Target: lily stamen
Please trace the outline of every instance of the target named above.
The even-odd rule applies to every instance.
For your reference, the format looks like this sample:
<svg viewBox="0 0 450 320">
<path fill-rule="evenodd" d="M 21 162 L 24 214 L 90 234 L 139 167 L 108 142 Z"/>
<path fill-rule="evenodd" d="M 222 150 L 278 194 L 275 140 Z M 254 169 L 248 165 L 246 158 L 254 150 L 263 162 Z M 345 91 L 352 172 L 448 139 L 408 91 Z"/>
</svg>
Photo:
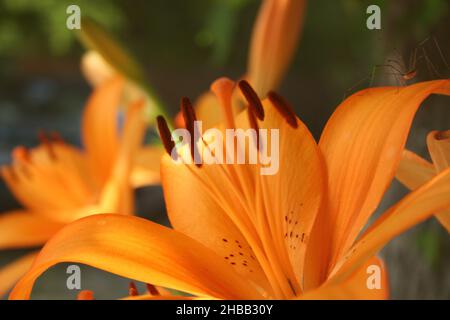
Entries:
<svg viewBox="0 0 450 320">
<path fill-rule="evenodd" d="M 191 136 L 190 146 L 192 158 L 197 167 L 201 167 L 201 163 L 196 163 L 195 159 L 200 156 L 197 149 L 197 145 L 198 141 L 195 140 L 196 134 L 195 134 L 197 130 L 196 125 L 197 118 L 193 107 L 191 101 L 186 97 L 182 97 L 180 106 L 184 120 L 186 128 L 189 132 Z"/>
<path fill-rule="evenodd" d="M 447 131 L 440 131 L 435 134 L 435 138 L 438 140 L 443 140 L 450 139 L 450 130 L 445 130 Z"/>
<path fill-rule="evenodd" d="M 135 283 L 132 280 L 129 284 L 129 296 L 138 296 L 139 294 L 138 290 Z"/>
<path fill-rule="evenodd" d="M 51 160 L 57 160 L 57 157 L 54 149 L 52 143 L 54 142 L 50 139 L 48 138 L 45 132 L 46 131 L 39 131 L 38 136 L 39 141 L 44 145 Z"/>
<path fill-rule="evenodd" d="M 20 162 L 29 163 L 31 162 L 31 158 L 29 150 L 25 147 L 21 146 L 17 146 L 13 151 L 13 153 L 12 157 L 16 160 Z"/>
<path fill-rule="evenodd" d="M 159 131 L 160 138 L 163 144 L 166 151 L 170 156 L 175 147 L 175 143 L 172 139 L 171 133 L 167 123 L 164 117 L 162 116 L 158 116 L 157 119 L 158 133 Z M 173 156 L 177 155 L 175 152 Z"/>
<path fill-rule="evenodd" d="M 239 88 L 247 101 L 249 105 L 249 108 L 251 108 L 256 116 L 260 121 L 264 120 L 264 110 L 260 99 L 257 94 L 251 86 L 246 80 L 241 80 L 238 84 Z"/>
<path fill-rule="evenodd" d="M 51 131 L 49 135 L 51 140 L 52 141 L 56 143 L 65 143 L 65 141 L 59 133 L 55 131 Z"/>
<path fill-rule="evenodd" d="M 290 104 L 280 95 L 273 91 L 268 92 L 268 98 L 269 100 L 280 114 L 284 117 L 289 125 L 293 128 L 297 128 L 298 126 L 297 118 Z"/>
<path fill-rule="evenodd" d="M 154 285 L 147 283 L 146 286 L 148 293 L 154 296 L 159 296 L 161 295 L 157 288 Z"/>
</svg>

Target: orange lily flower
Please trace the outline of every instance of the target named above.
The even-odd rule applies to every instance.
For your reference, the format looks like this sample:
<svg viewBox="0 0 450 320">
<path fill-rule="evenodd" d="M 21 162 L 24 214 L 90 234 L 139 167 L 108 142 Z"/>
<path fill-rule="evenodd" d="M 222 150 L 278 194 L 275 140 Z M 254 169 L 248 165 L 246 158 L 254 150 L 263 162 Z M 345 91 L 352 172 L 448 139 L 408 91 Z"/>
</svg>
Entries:
<svg viewBox="0 0 450 320">
<path fill-rule="evenodd" d="M 142 142 L 145 126 L 142 120 L 143 102 L 137 102 L 129 106 L 122 133 L 117 128 L 119 102 L 121 98 L 123 87 L 123 79 L 115 77 L 97 88 L 90 97 L 83 115 L 82 134 L 85 150 L 81 150 L 64 142 L 57 134 L 41 135 L 41 145 L 32 149 L 18 147 L 12 152 L 13 164 L 1 167 L 1 174 L 8 187 L 24 208 L 0 214 L 0 249 L 35 247 L 42 245 L 67 223 L 88 215 L 107 212 L 133 213 L 133 183 L 137 185 L 148 178 L 141 168 L 133 163 L 139 161 L 135 159 L 135 155 Z M 0 270 L 0 296 L 4 294 L 28 269 L 37 253 L 31 253 Z M 137 168 L 132 172 L 133 165 Z"/>
<path fill-rule="evenodd" d="M 433 131 L 428 134 L 427 139 L 427 145 L 432 161 L 432 163 L 422 158 L 416 154 L 408 150 L 405 150 L 396 175 L 396 178 L 410 190 L 414 190 L 421 186 L 441 172 L 450 167 L 450 130 L 445 131 Z M 450 210 L 449 210 L 436 214 L 437 218 L 446 229 L 450 233 Z"/>
<path fill-rule="evenodd" d="M 164 152 L 163 147 L 159 144 L 141 146 L 135 153 L 132 175 L 132 179 L 134 187 L 142 187 L 160 183 L 159 168 L 160 159 Z M 100 54 L 93 50 L 89 50 L 82 58 L 81 68 L 86 79 L 94 88 L 123 75 L 112 67 L 104 60 Z M 131 80 L 125 81 L 120 105 L 128 105 L 134 101 L 144 99 L 147 105 L 142 113 L 142 121 L 148 124 L 149 115 L 148 109 L 153 106 L 150 102 L 151 98 L 149 97 L 136 85 Z"/>
<path fill-rule="evenodd" d="M 217 129 L 246 128 L 279 129 L 281 166 L 275 175 L 259 175 L 259 165 L 216 164 L 199 166 L 175 163 L 167 154 L 162 158 L 162 179 L 166 204 L 174 230 L 137 217 L 117 215 L 99 215 L 83 218 L 65 227 L 46 244 L 27 273 L 18 283 L 10 295 L 12 299 L 29 299 L 35 279 L 54 264 L 67 261 L 85 264 L 135 280 L 175 289 L 204 298 L 231 299 L 290 298 L 387 298 L 388 292 L 386 272 L 381 261 L 375 255 L 392 238 L 438 211 L 450 207 L 450 169 L 445 170 L 395 204 L 363 233 L 359 234 L 378 205 L 386 189 L 394 178 L 414 115 L 424 99 L 432 93 L 450 95 L 450 80 L 439 80 L 419 83 L 406 87 L 371 88 L 355 94 L 343 101 L 329 120 L 318 145 L 305 126 L 280 96 L 273 92 L 261 103 L 249 85 L 241 82 L 240 86 L 248 100 L 249 110 L 233 116 L 231 102 L 234 82 L 222 78 L 213 84 L 212 89 L 228 114 L 224 125 Z M 374 266 L 381 269 L 381 288 L 372 290 L 367 285 L 367 268 Z M 169 152 L 173 146 L 167 125 L 159 120 L 161 137 Z M 187 124 L 196 117 L 187 101 L 183 99 Z M 208 145 L 208 136 L 198 141 Z"/>
</svg>

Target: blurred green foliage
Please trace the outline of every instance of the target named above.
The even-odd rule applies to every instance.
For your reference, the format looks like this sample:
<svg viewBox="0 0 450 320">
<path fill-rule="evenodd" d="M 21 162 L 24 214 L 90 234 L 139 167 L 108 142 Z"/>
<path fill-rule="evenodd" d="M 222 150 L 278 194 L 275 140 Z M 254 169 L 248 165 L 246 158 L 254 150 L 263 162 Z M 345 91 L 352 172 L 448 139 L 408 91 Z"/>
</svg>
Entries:
<svg viewBox="0 0 450 320">
<path fill-rule="evenodd" d="M 0 0 L 0 56 L 22 56 L 44 54 L 59 56 L 67 54 L 75 43 L 75 38 L 72 32 L 68 32 L 66 27 L 67 7 L 72 4 L 78 5 L 81 9 L 82 16 L 89 16 L 108 30 L 123 35 L 129 30 L 139 30 L 147 33 L 147 50 L 149 45 L 158 42 L 165 45 L 159 47 L 163 57 L 172 52 L 178 52 L 180 47 L 190 48 L 189 42 L 194 43 L 199 47 L 210 50 L 211 61 L 218 64 L 223 64 L 229 56 L 242 9 L 255 0 L 223 0 L 175 2 L 169 6 L 165 5 L 165 1 L 135 1 L 131 2 L 112 0 L 39 0 Z M 170 43 L 159 37 L 175 40 Z M 129 16 L 135 16 L 136 20 L 130 21 Z M 158 27 L 164 27 L 163 32 L 159 32 Z M 134 24 L 129 29 L 127 24 Z"/>
<path fill-rule="evenodd" d="M 75 43 L 75 36 L 65 28 L 66 10 L 71 3 L 80 6 L 82 14 L 92 18 L 110 31 L 126 37 L 136 50 L 146 52 L 156 50 L 164 58 L 171 59 L 182 50 L 185 58 L 194 58 L 205 49 L 210 61 L 218 65 L 225 65 L 233 54 L 233 47 L 242 37 L 238 31 L 255 17 L 259 0 L 198 0 L 166 2 L 162 0 L 140 1 L 98 0 L 0 0 L 0 56 L 21 56 L 41 54 L 66 55 Z M 380 54 L 367 49 L 381 36 L 362 27 L 366 20 L 365 9 L 369 3 L 381 5 L 384 20 L 386 12 L 396 11 L 395 7 L 400 1 L 375 0 L 371 1 L 350 0 L 320 1 L 310 2 L 309 7 L 314 13 L 308 15 L 307 24 L 315 31 L 312 35 L 317 42 L 325 39 L 336 48 L 343 48 L 349 53 L 343 57 L 351 60 L 353 55 L 359 55 L 363 52 L 369 52 L 375 57 Z M 436 23 L 447 14 L 449 4 L 447 0 L 429 0 L 425 1 L 411 1 L 412 5 L 405 14 L 397 14 L 395 31 L 400 40 L 406 34 L 412 34 L 418 41 L 426 36 Z M 354 40 L 349 43 L 351 50 L 335 42 L 341 39 L 336 33 L 352 34 Z M 145 38 L 145 43 L 134 43 L 139 36 L 140 42 Z M 241 51 L 246 51 L 246 44 Z"/>
<path fill-rule="evenodd" d="M 229 56 L 237 27 L 239 23 L 239 12 L 252 0 L 213 0 L 208 13 L 204 18 L 205 22 L 204 27 L 196 34 L 196 41 L 198 45 L 212 48 L 211 55 L 212 62 L 219 65 L 223 65 Z"/>
<path fill-rule="evenodd" d="M 421 253 L 424 257 L 427 262 L 433 267 L 436 267 L 439 263 L 440 257 L 441 241 L 442 243 L 441 234 L 435 228 L 429 227 L 431 228 L 425 228 L 418 233 L 417 238 L 417 244 Z"/>
<path fill-rule="evenodd" d="M 74 38 L 73 34 L 67 30 L 66 25 L 66 10 L 69 5 L 76 4 L 82 8 L 82 13 L 91 17 L 111 30 L 116 30 L 122 28 L 125 22 L 123 12 L 117 5 L 117 1 L 99 0 L 94 1 L 88 0 L 41 0 L 37 1 L 33 0 L 0 0 L 0 51 L 2 55 L 8 54 L 13 55 L 18 55 L 35 54 L 41 51 L 48 51 L 55 55 L 59 55 L 66 54 L 73 44 Z M 46 39 L 47 43 L 42 43 L 42 39 Z"/>
</svg>

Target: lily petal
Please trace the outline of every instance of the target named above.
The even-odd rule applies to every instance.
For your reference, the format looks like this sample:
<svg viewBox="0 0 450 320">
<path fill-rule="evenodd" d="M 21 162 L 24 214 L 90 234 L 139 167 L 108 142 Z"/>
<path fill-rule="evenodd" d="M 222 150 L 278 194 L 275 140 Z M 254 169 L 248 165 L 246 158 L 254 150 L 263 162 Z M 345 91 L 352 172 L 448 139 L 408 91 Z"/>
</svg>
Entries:
<svg viewBox="0 0 450 320">
<path fill-rule="evenodd" d="M 117 74 L 113 69 L 103 58 L 97 51 L 93 50 L 88 50 L 83 56 L 81 62 L 81 69 L 85 77 L 91 86 L 95 87 L 102 84 L 109 79 L 115 76 Z"/>
<path fill-rule="evenodd" d="M 423 186 L 412 192 L 381 216 L 360 238 L 356 243 L 341 259 L 337 264 L 331 274 L 333 279 L 338 280 L 353 272 L 361 266 L 393 238 L 416 224 L 421 222 L 430 216 L 437 212 L 450 208 L 450 168 L 448 168 Z"/>
<path fill-rule="evenodd" d="M 161 159 L 165 151 L 163 147 L 159 145 L 153 146 L 146 146 L 139 149 L 136 153 L 134 160 L 133 169 L 131 175 L 131 183 L 135 188 L 158 184 L 160 181 L 160 167 Z"/>
<path fill-rule="evenodd" d="M 407 150 L 404 150 L 401 161 L 397 170 L 396 177 L 399 181 L 409 189 L 414 190 L 433 178 L 437 173 L 435 168 L 432 163 L 431 163 L 412 152 Z"/>
<path fill-rule="evenodd" d="M 134 214 L 134 196 L 131 184 L 131 173 L 133 161 L 142 142 L 145 131 L 145 124 L 142 120 L 142 115 L 144 108 L 144 100 L 140 100 L 128 106 L 126 118 L 120 145 L 120 149 L 110 177 L 105 186 L 100 198 L 100 207 L 106 212 L 110 213 L 119 212 L 123 214 Z"/>
<path fill-rule="evenodd" d="M 0 214 L 0 249 L 8 249 L 30 247 L 41 245 L 44 243 L 60 229 L 64 225 L 48 219 L 43 215 L 24 210 L 17 210 Z"/>
<path fill-rule="evenodd" d="M 215 170 L 209 165 L 205 165 L 200 169 L 186 165 L 174 163 L 171 157 L 164 155 L 161 164 L 161 175 L 165 200 L 170 221 L 175 229 L 193 238 L 214 251 L 220 256 L 222 260 L 228 262 L 237 272 L 258 284 L 263 284 L 267 282 L 266 278 L 259 264 L 255 259 L 256 256 L 246 238 L 229 217 L 229 211 L 236 212 L 238 204 L 230 200 L 223 200 L 224 196 L 214 189 L 207 186 L 204 181 L 215 177 L 216 183 L 221 180 L 222 186 L 231 184 L 219 170 Z M 233 190 L 232 186 L 220 188 L 225 192 L 225 190 Z M 187 214 L 187 208 L 189 208 L 189 214 Z M 229 192 L 226 198 L 230 197 Z"/>
<path fill-rule="evenodd" d="M 82 136 L 87 155 L 89 156 L 92 169 L 98 179 L 99 184 L 104 183 L 111 172 L 119 147 L 118 124 L 118 112 L 123 90 L 123 79 L 117 76 L 108 80 L 96 88 L 90 98 L 84 111 L 82 125 Z"/>
<path fill-rule="evenodd" d="M 279 152 L 271 155 L 273 163 L 277 156 L 280 162 L 278 170 L 271 175 L 262 175 L 259 171 L 257 175 L 262 181 L 262 198 L 255 201 L 262 201 L 269 227 L 270 242 L 275 243 L 276 252 L 280 256 L 279 261 L 291 261 L 284 266 L 286 275 L 296 274 L 290 281 L 295 288 L 295 281 L 300 285 L 296 290 L 297 295 L 303 281 L 303 272 L 306 252 L 314 223 L 322 203 L 323 197 L 326 191 L 326 170 L 322 155 L 314 138 L 307 128 L 298 118 L 296 119 L 297 127 L 293 128 L 280 114 L 272 104 L 267 102 L 263 103 L 265 107 L 265 120 L 258 123 L 261 130 L 267 129 L 270 135 L 272 129 L 278 130 L 279 138 Z M 269 142 L 264 148 L 272 149 Z M 283 254 L 287 253 L 287 259 Z M 278 190 L 275 194 L 273 190 Z"/>
<path fill-rule="evenodd" d="M 433 131 L 427 135 L 427 143 L 430 154 L 434 164 L 435 164 L 437 170 L 440 172 L 444 170 L 450 166 L 450 130 L 445 131 Z"/>
<path fill-rule="evenodd" d="M 9 188 L 15 196 L 24 206 L 33 211 L 48 213 L 52 211 L 62 211 L 83 205 L 92 201 L 92 195 L 94 191 L 94 182 L 91 178 L 88 167 L 85 155 L 78 150 L 62 142 L 50 142 L 31 149 L 27 149 L 21 146 L 15 148 L 12 153 L 13 163 L 12 165 L 0 167 L 1 174 Z M 46 193 L 40 192 L 47 189 Z"/>
<path fill-rule="evenodd" d="M 399 167 L 396 174 L 396 178 L 403 184 L 411 190 L 414 190 L 433 178 L 436 174 L 437 170 L 439 170 L 437 165 L 432 164 L 415 154 L 407 150 L 405 150 Z M 437 214 L 436 217 L 445 228 L 450 232 L 450 211 L 448 210 Z M 433 148 L 437 147 L 430 137 L 433 135 L 429 135 L 429 142 L 430 146 L 434 151 L 435 157 L 439 162 L 439 152 Z"/>
<path fill-rule="evenodd" d="M 194 240 L 173 230 L 137 217 L 113 214 L 109 215 L 96 215 L 81 219 L 67 226 L 51 239 L 43 248 L 31 268 L 15 287 L 10 295 L 10 299 L 29 299 L 35 280 L 46 270 L 52 266 L 61 262 L 73 262 L 86 264 L 125 277 L 143 282 L 170 288 L 197 295 L 231 299 L 254 298 L 260 298 L 254 287 L 245 279 L 237 275 L 230 266 L 225 263 L 221 257 Z"/>
<path fill-rule="evenodd" d="M 303 295 L 300 299 L 305 300 L 356 300 L 360 299 L 369 300 L 384 300 L 389 298 L 389 288 L 387 271 L 382 260 L 377 257 L 372 257 L 368 262 L 347 279 L 338 283 L 326 284 Z M 368 286 L 373 284 L 369 283 L 371 274 L 375 277 L 379 275 L 381 279 L 376 279 L 373 281 L 379 281 L 380 288 Z"/>
<path fill-rule="evenodd" d="M 331 249 L 331 266 L 348 250 L 378 205 L 385 191 L 391 182 L 401 158 L 402 153 L 413 118 L 422 101 L 432 93 L 450 94 L 450 80 L 435 80 L 398 88 L 392 87 L 371 88 L 355 94 L 345 100 L 337 109 L 329 120 L 323 133 L 319 144 L 325 157 L 329 175 L 329 207 L 327 211 L 327 222 L 334 226 L 330 242 L 334 245 Z"/>
<path fill-rule="evenodd" d="M 430 154 L 434 164 L 437 171 L 440 172 L 450 167 L 450 130 L 445 131 L 434 131 L 429 134 L 427 138 L 427 143 Z M 436 214 L 436 216 L 449 233 L 450 231 L 450 210 L 440 213 Z"/>
<path fill-rule="evenodd" d="M 325 169 L 317 144 L 305 126 L 298 119 L 296 128 L 291 127 L 286 120 L 269 101 L 264 101 L 266 118 L 257 124 L 263 130 L 267 130 L 269 137 L 276 131 L 279 139 L 275 138 L 264 141 L 264 153 L 271 157 L 273 171 L 271 175 L 262 176 L 261 169 L 268 171 L 268 165 L 261 166 L 252 164 L 236 165 L 205 164 L 199 169 L 192 165 L 176 164 L 167 154 L 162 160 L 162 179 L 168 212 L 172 224 L 176 229 L 185 233 L 219 253 L 232 262 L 237 250 L 242 257 L 253 257 L 243 259 L 243 267 L 238 267 L 240 259 L 236 267 L 241 274 L 260 284 L 264 276 L 263 269 L 268 277 L 274 272 L 273 277 L 270 281 L 273 285 L 274 279 L 283 286 L 285 295 L 301 292 L 302 271 L 306 245 L 321 201 L 321 196 L 325 187 Z M 238 115 L 234 121 L 238 129 L 247 130 L 249 125 L 246 111 Z M 283 161 L 293 166 L 277 166 L 276 162 L 291 156 L 295 161 Z M 249 267 L 255 257 L 262 266 L 256 270 L 253 266 Z M 268 201 L 274 197 L 272 191 L 274 187 L 280 190 L 275 201 Z M 190 208 L 190 214 L 186 216 L 186 207 Z M 271 148 L 279 141 L 278 148 Z M 268 268 L 264 260 L 270 261 Z"/>
<path fill-rule="evenodd" d="M 28 271 L 37 255 L 39 251 L 36 251 L 25 255 L 17 259 L 11 263 L 1 268 L 0 269 L 0 298 L 5 295 L 8 290 L 12 288 L 17 281 Z"/>
<path fill-rule="evenodd" d="M 248 64 L 248 79 L 260 97 L 264 98 L 269 90 L 273 90 L 277 89 L 278 85 L 287 69 L 296 49 L 305 11 L 306 0 L 265 0 L 260 9 L 253 31 Z"/>
</svg>

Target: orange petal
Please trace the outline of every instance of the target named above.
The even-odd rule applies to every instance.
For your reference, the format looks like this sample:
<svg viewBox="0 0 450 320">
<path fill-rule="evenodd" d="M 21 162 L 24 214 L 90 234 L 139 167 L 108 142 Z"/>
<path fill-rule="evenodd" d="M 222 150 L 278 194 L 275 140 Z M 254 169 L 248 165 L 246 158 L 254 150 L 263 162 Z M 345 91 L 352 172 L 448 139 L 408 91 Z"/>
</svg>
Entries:
<svg viewBox="0 0 450 320">
<path fill-rule="evenodd" d="M 273 175 L 261 176 L 260 166 L 249 164 L 230 165 L 205 164 L 199 169 L 192 165 L 177 164 L 167 155 L 162 158 L 162 181 L 169 217 L 174 227 L 213 249 L 230 262 L 237 262 L 235 268 L 243 275 L 258 284 L 265 283 L 264 279 L 266 275 L 272 284 L 278 283 L 292 295 L 288 281 L 299 293 L 305 248 L 321 199 L 322 192 L 325 184 L 324 169 L 317 145 L 305 126 L 298 119 L 298 128 L 292 128 L 267 100 L 265 104 L 266 114 L 265 120 L 258 123 L 261 129 L 268 130 L 269 136 L 272 129 L 277 129 L 280 141 L 279 150 L 270 151 L 272 143 L 264 146 L 274 161 L 277 157 L 280 162 L 278 167 L 274 169 Z M 235 120 L 237 127 L 244 130 L 249 128 L 247 112 L 242 112 Z M 273 195 L 272 189 L 281 190 Z M 203 136 L 205 141 L 209 141 L 208 137 Z M 242 253 L 241 258 L 235 253 Z"/>
<path fill-rule="evenodd" d="M 275 244 L 276 252 L 280 261 L 285 261 L 284 270 L 286 277 L 293 278 L 289 280 L 296 289 L 297 295 L 301 290 L 306 251 L 314 223 L 322 202 L 326 187 L 326 169 L 322 156 L 315 140 L 305 125 L 297 118 L 297 128 L 291 127 L 285 118 L 281 116 L 271 103 L 264 101 L 265 117 L 264 121 L 258 123 L 261 130 L 269 130 L 278 129 L 279 139 L 279 169 L 275 174 L 261 176 L 259 172 L 255 173 L 262 179 L 262 198 L 258 199 L 256 191 L 254 202 L 261 201 L 269 227 L 268 241 Z M 264 148 L 270 148 L 270 143 Z"/>
<path fill-rule="evenodd" d="M 103 58 L 98 52 L 93 50 L 88 50 L 83 56 L 81 62 L 81 69 L 84 76 L 90 84 L 91 86 L 95 87 L 102 84 L 116 75 L 116 73 L 113 69 Z"/>
<path fill-rule="evenodd" d="M 395 87 L 371 88 L 355 94 L 345 100 L 337 109 L 329 120 L 323 133 L 319 144 L 324 154 L 329 174 L 329 206 L 326 221 L 333 226 L 330 243 L 334 244 L 331 250 L 332 264 L 348 250 L 372 213 L 377 207 L 385 191 L 391 182 L 401 158 L 402 153 L 413 118 L 422 101 L 432 93 L 450 94 L 450 80 L 436 80 L 399 88 Z"/>
<path fill-rule="evenodd" d="M 445 131 L 434 131 L 429 134 L 427 138 L 427 142 L 429 151 L 434 164 L 437 171 L 440 172 L 450 167 L 450 130 Z M 436 216 L 443 226 L 450 232 L 450 209 L 441 213 L 436 214 Z"/>
<path fill-rule="evenodd" d="M 450 167 L 438 175 L 426 184 L 412 192 L 381 216 L 360 238 L 356 243 L 341 259 L 337 264 L 332 272 L 333 279 L 341 279 L 356 270 L 375 254 L 393 238 L 416 224 L 421 222 L 435 213 L 445 209 L 450 208 Z"/>
<path fill-rule="evenodd" d="M 218 100 L 216 96 L 212 92 L 208 91 L 200 96 L 195 103 L 195 107 L 197 118 L 202 121 L 202 125 L 205 129 L 214 127 L 223 121 L 223 113 Z M 181 123 L 182 117 L 181 117 L 177 124 L 183 124 L 179 127 L 184 127 L 184 119 Z"/>
<path fill-rule="evenodd" d="M 121 138 L 120 149 L 110 177 L 105 185 L 100 198 L 100 206 L 105 212 L 112 213 L 133 214 L 134 210 L 134 197 L 131 182 L 131 172 L 134 159 L 141 144 L 145 133 L 145 124 L 142 116 L 144 105 L 144 101 L 140 100 L 129 106 L 127 111 L 123 133 Z"/>
<path fill-rule="evenodd" d="M 161 158 L 164 153 L 164 148 L 158 144 L 154 146 L 147 146 L 143 147 L 138 150 L 134 159 L 134 163 L 132 172 L 131 181 L 132 185 L 136 188 L 145 186 L 158 184 L 160 181 L 160 166 Z"/>
<path fill-rule="evenodd" d="M 96 88 L 90 97 L 83 114 L 82 131 L 83 142 L 93 170 L 100 183 L 104 182 L 110 174 L 119 148 L 118 125 L 118 112 L 123 90 L 123 80 L 117 76 L 108 80 Z"/>
<path fill-rule="evenodd" d="M 430 154 L 437 171 L 441 172 L 450 166 L 450 130 L 445 131 L 433 131 L 428 134 L 427 139 L 427 143 Z"/>
<path fill-rule="evenodd" d="M 403 157 L 396 175 L 396 178 L 403 184 L 410 189 L 414 190 L 428 181 L 435 175 L 439 167 L 436 164 L 434 165 L 425 160 L 421 158 L 415 154 L 409 151 L 405 150 Z M 446 209 L 446 211 L 436 214 L 436 217 L 445 228 L 450 232 L 450 211 Z M 432 149 L 435 146 L 431 146 Z"/>
<path fill-rule="evenodd" d="M 165 155 L 161 163 L 161 176 L 168 215 L 171 222 L 175 229 L 193 238 L 216 252 L 222 260 L 227 262 L 235 268 L 237 272 L 261 286 L 267 290 L 266 278 L 259 264 L 255 259 L 255 254 L 243 234 L 230 218 L 228 210 L 236 212 L 239 204 L 231 200 L 222 200 L 228 204 L 221 203 L 222 195 L 217 195 L 217 186 L 205 184 L 204 180 L 215 181 L 222 190 L 227 193 L 229 198 L 234 193 L 225 191 L 233 188 L 220 171 L 216 170 L 210 165 L 205 165 L 199 170 L 180 164 L 174 163 L 171 157 Z M 197 173 L 204 177 L 200 178 L 196 177 Z M 225 183 L 227 188 L 222 187 Z"/>
<path fill-rule="evenodd" d="M 35 280 L 46 270 L 52 266 L 61 262 L 72 262 L 86 264 L 125 277 L 146 283 L 152 283 L 156 285 L 171 288 L 192 294 L 232 299 L 253 298 L 261 297 L 246 279 L 240 277 L 226 264 L 221 257 L 197 242 L 186 236 L 170 229 L 140 218 L 115 214 L 117 215 L 97 215 L 81 219 L 67 226 L 50 240 L 41 251 L 31 268 L 15 287 L 10 296 L 11 299 L 25 299 L 29 298 Z"/>
<path fill-rule="evenodd" d="M 248 79 L 260 97 L 264 97 L 271 90 L 277 89 L 278 85 L 287 69 L 291 61 L 296 49 L 303 21 L 303 17 L 305 12 L 306 0 L 265 0 L 261 6 L 253 31 L 248 64 Z"/>
<path fill-rule="evenodd" d="M 401 183 L 411 190 L 415 190 L 416 189 L 428 181 L 436 175 L 436 170 L 432 164 L 411 151 L 404 150 L 401 161 L 397 170 L 396 177 Z"/>
<path fill-rule="evenodd" d="M 436 167 L 436 170 L 441 171 L 447 169 L 450 165 L 450 130 L 445 131 L 433 131 L 428 134 L 427 140 L 428 150 L 430 151 L 431 159 L 433 159 L 433 162 Z"/>
<path fill-rule="evenodd" d="M 372 257 L 364 265 L 347 279 L 338 283 L 328 283 L 303 295 L 300 299 L 307 300 L 345 300 L 349 299 L 356 300 L 384 300 L 389 298 L 389 288 L 387 271 L 382 260 L 377 257 Z M 375 278 L 379 276 L 379 280 Z"/>
<path fill-rule="evenodd" d="M 49 142 L 32 149 L 27 149 L 20 146 L 15 148 L 12 153 L 13 161 L 13 165 L 1 167 L 1 173 L 9 188 L 17 199 L 27 208 L 39 212 L 45 212 L 70 209 L 90 202 L 95 188 L 89 172 L 86 157 L 77 149 L 68 145 L 63 142 Z M 45 190 L 48 192 L 41 192 Z"/>
<path fill-rule="evenodd" d="M 59 230 L 63 225 L 48 219 L 41 215 L 29 211 L 21 210 L 17 210 L 0 214 L 0 249 L 7 249 L 29 247 L 41 245 L 46 242 L 49 238 Z"/>
<path fill-rule="evenodd" d="M 241 275 L 249 279 L 271 294 L 266 277 L 252 247 L 259 245 L 255 231 L 245 212 L 243 196 L 239 194 L 241 188 L 232 165 L 203 165 L 201 170 L 194 165 L 185 165 L 174 162 L 170 156 L 164 155 L 161 164 L 161 179 L 169 218 L 175 229 L 184 233 L 215 251 Z M 247 238 L 254 240 L 251 246 Z M 208 138 L 204 136 L 203 140 L 207 142 Z M 186 215 L 186 208 L 190 209 Z"/>
<path fill-rule="evenodd" d="M 37 255 L 39 251 L 33 252 L 25 255 L 9 264 L 0 268 L 0 298 L 5 295 L 8 290 L 12 288 L 19 279 L 28 271 Z"/>
</svg>

